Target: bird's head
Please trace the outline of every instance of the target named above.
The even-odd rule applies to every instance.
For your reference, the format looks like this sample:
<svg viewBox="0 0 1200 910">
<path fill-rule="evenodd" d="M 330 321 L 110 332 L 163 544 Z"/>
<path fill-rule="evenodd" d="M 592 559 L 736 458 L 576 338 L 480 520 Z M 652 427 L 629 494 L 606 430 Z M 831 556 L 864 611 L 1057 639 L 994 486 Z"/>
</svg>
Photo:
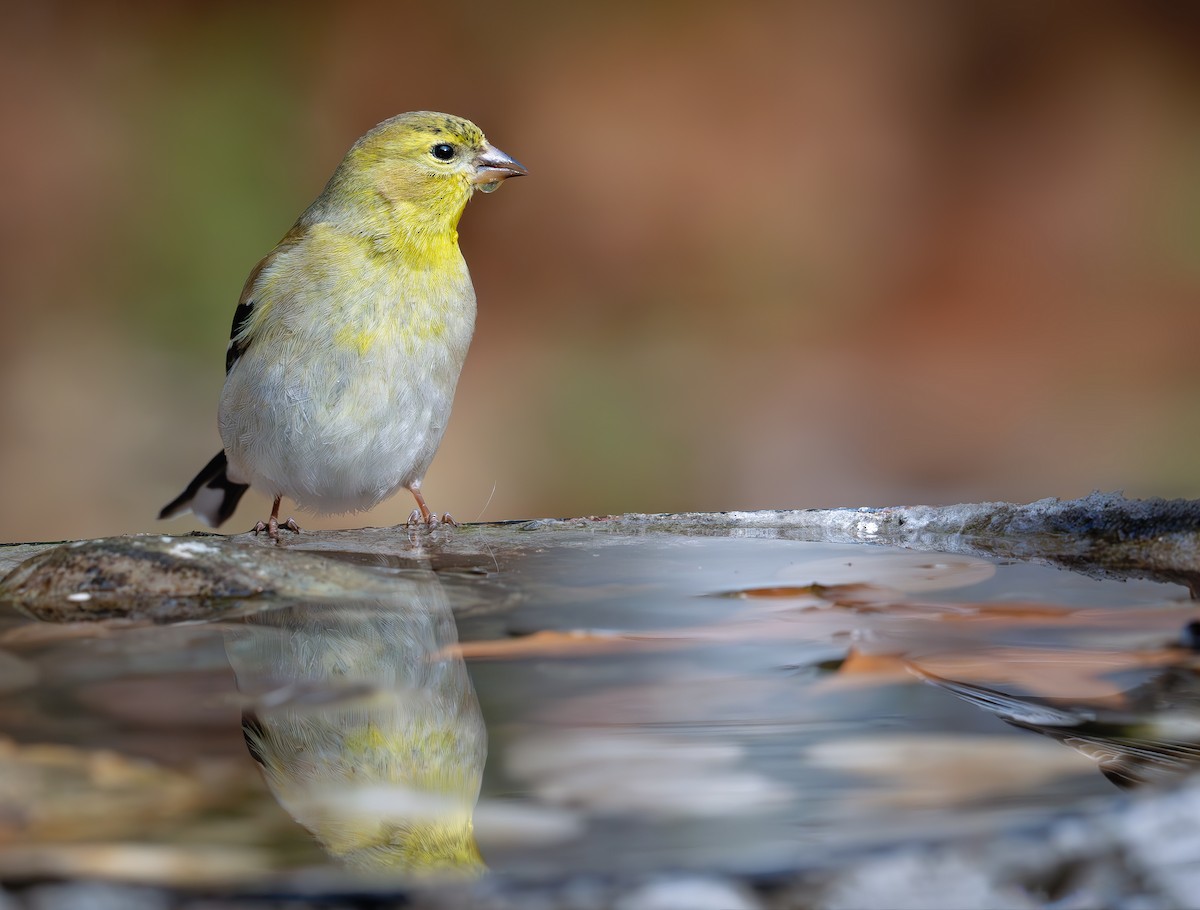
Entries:
<svg viewBox="0 0 1200 910">
<path fill-rule="evenodd" d="M 522 165 L 489 143 L 480 129 L 468 120 L 447 114 L 421 111 L 402 114 L 381 123 L 355 142 L 339 170 L 355 192 L 371 194 L 417 215 L 446 221 L 452 228 L 475 189 L 490 193 L 506 178 L 528 173 Z"/>
</svg>

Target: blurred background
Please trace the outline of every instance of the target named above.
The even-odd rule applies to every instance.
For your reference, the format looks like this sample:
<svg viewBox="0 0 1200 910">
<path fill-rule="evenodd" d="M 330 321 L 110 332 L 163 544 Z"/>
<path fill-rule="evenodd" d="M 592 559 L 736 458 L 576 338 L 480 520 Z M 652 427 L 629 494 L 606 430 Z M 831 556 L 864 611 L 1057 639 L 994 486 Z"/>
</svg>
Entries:
<svg viewBox="0 0 1200 910">
<path fill-rule="evenodd" d="M 60 3 L 6 2 L 0 38 L 0 181 L 0 540 L 54 539 L 197 526 L 153 518 L 220 446 L 215 419 L 230 319 L 246 275 L 318 192 L 352 141 L 380 119 L 421 107 L 469 116 L 532 174 L 468 205 L 460 234 L 479 297 L 479 320 L 448 433 L 424 487 L 431 506 L 467 520 L 643 511 L 750 509 L 1020 500 L 1124 488 L 1127 494 L 1200 497 L 1200 5 L 1179 3 L 910 2 L 546 3 Z M 405 493 L 365 516 L 299 520 L 308 527 L 394 524 L 413 507 Z M 242 531 L 269 510 L 265 499 L 249 497 L 225 530 Z"/>
</svg>

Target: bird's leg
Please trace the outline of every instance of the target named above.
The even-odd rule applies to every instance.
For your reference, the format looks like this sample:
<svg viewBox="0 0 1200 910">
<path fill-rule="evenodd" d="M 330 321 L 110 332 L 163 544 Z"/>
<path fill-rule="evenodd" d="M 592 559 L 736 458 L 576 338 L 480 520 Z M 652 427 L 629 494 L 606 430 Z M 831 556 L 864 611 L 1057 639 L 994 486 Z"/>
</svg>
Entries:
<svg viewBox="0 0 1200 910">
<path fill-rule="evenodd" d="M 422 524 L 431 529 L 435 528 L 442 524 L 447 524 L 453 527 L 459 526 L 448 513 L 444 513 L 440 518 L 428 508 L 420 491 L 420 482 L 418 481 L 408 487 L 416 501 L 420 511 L 414 509 L 410 515 L 407 522 L 408 527 L 412 528 Z"/>
<path fill-rule="evenodd" d="M 269 538 L 274 541 L 278 542 L 278 514 L 282 497 L 278 495 L 274 500 L 272 511 L 268 521 L 265 523 L 260 519 L 252 529 L 256 537 L 260 532 L 266 530 Z"/>
<path fill-rule="evenodd" d="M 266 530 L 269 538 L 278 543 L 280 526 L 278 518 L 282 495 L 275 497 L 271 514 L 267 523 L 258 521 L 253 529 L 253 533 L 257 536 L 261 531 Z M 284 529 L 299 533 L 300 527 L 293 518 L 289 518 L 281 525 Z"/>
<path fill-rule="evenodd" d="M 420 481 L 412 483 L 408 488 L 414 497 L 419 509 L 419 520 L 416 509 L 409 517 L 408 523 L 410 526 L 416 524 L 418 520 L 429 526 L 436 520 L 425 503 L 423 496 L 420 490 Z"/>
</svg>

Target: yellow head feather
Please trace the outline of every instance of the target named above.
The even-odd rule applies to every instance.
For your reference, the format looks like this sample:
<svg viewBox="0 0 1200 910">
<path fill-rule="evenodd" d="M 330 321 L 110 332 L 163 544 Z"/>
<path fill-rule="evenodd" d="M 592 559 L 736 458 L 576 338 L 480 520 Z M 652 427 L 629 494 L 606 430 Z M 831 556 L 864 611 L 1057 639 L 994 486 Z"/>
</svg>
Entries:
<svg viewBox="0 0 1200 910">
<path fill-rule="evenodd" d="M 353 223 L 358 232 L 366 232 L 381 251 L 407 253 L 406 258 L 431 259 L 429 266 L 436 266 L 451 251 L 444 246 L 457 243 L 456 228 L 464 208 L 475 188 L 476 160 L 489 146 L 481 130 L 468 120 L 435 112 L 411 112 L 384 121 L 362 136 L 349 151 L 311 211 L 318 219 Z"/>
</svg>

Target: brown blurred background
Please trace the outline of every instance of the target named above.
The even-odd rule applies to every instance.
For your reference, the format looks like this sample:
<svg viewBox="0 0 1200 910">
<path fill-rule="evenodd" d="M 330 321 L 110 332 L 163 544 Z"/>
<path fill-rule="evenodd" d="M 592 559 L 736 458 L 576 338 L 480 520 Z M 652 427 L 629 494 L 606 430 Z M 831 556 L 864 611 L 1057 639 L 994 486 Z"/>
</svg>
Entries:
<svg viewBox="0 0 1200 910">
<path fill-rule="evenodd" d="M 1122 488 L 1132 495 L 1200 496 L 1200 5 L 1180 3 L 907 2 L 713 3 L 443 3 L 6 3 L 0 38 L 0 180 L 0 540 L 29 540 L 193 527 L 185 519 L 159 525 L 153 515 L 220 446 L 214 421 L 229 323 L 245 275 L 315 195 L 353 139 L 379 120 L 406 109 L 437 108 L 470 117 L 533 174 L 469 205 L 461 235 L 480 300 L 478 328 L 447 437 L 425 485 L 430 504 L 463 520 L 617 512 L 1035 499 Z M 310 527 L 399 522 L 412 507 L 404 494 L 366 516 L 305 521 Z M 226 530 L 242 530 L 266 513 L 265 500 L 250 497 Z"/>
</svg>

